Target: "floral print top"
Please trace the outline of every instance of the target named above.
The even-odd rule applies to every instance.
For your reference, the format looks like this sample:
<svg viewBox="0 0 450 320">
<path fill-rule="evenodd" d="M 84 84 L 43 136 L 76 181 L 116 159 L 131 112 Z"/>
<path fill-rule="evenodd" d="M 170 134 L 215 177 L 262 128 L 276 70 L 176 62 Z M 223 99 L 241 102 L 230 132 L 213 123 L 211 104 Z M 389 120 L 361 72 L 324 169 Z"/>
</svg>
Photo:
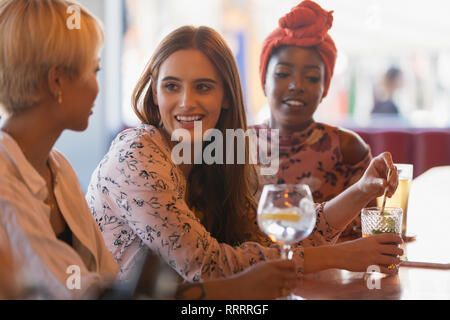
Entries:
<svg viewBox="0 0 450 320">
<path fill-rule="evenodd" d="M 313 194 L 314 201 L 319 203 L 328 201 L 334 198 L 360 179 L 369 165 L 372 159 L 371 151 L 365 158 L 355 165 L 348 165 L 343 162 L 343 157 L 340 146 L 340 139 L 338 134 L 339 128 L 320 123 L 315 122 L 308 128 L 291 136 L 279 136 L 279 148 L 280 162 L 278 174 L 273 176 L 261 176 L 260 181 L 262 185 L 271 184 L 305 184 L 309 185 Z M 257 133 L 262 129 L 269 129 L 267 125 L 254 126 Z M 268 145 L 271 142 L 270 131 L 268 131 Z"/>
<path fill-rule="evenodd" d="M 185 200 L 186 181 L 183 174 L 172 161 L 169 146 L 159 129 L 148 124 L 135 128 L 126 130 L 118 135 L 107 154 L 93 173 L 86 197 L 91 210 L 102 232 L 107 247 L 113 255 L 121 268 L 121 279 L 126 280 L 133 276 L 139 260 L 150 250 L 161 257 L 187 281 L 198 281 L 229 276 L 242 271 L 252 265 L 261 261 L 280 258 L 280 248 L 269 241 L 256 225 L 256 217 L 252 217 L 255 221 L 251 240 L 234 247 L 224 243 L 220 243 L 210 235 L 196 215 L 187 205 Z M 322 212 L 323 204 L 317 208 L 317 221 L 316 228 L 311 237 L 304 241 L 311 245 L 334 243 L 341 232 L 332 228 L 328 225 Z M 299 275 L 303 272 L 303 248 L 298 244 L 294 249 L 294 257 Z"/>
<path fill-rule="evenodd" d="M 313 194 L 314 201 L 317 203 L 325 202 L 334 198 L 359 180 L 360 180 L 372 160 L 372 155 L 368 146 L 369 151 L 365 158 L 356 164 L 350 165 L 343 162 L 343 157 L 340 145 L 339 128 L 321 123 L 315 122 L 306 129 L 291 136 L 279 136 L 279 167 L 278 174 L 269 176 L 259 175 L 260 188 L 257 197 L 258 201 L 262 190 L 263 186 L 269 184 L 308 184 Z M 268 146 L 267 150 L 271 150 L 270 145 L 272 140 L 270 134 L 269 126 L 265 124 L 253 127 L 256 131 L 258 139 L 262 139 L 261 135 L 258 134 L 261 129 L 268 129 L 266 137 L 268 142 Z M 356 222 L 355 222 L 347 229 L 350 230 Z"/>
</svg>

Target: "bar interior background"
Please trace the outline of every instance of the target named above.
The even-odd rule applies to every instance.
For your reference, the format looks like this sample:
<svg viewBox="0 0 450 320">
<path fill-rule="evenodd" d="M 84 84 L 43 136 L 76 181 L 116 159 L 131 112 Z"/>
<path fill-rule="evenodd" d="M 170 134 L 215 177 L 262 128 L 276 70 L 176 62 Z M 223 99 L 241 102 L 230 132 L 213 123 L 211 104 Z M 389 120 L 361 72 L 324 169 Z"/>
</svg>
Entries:
<svg viewBox="0 0 450 320">
<path fill-rule="evenodd" d="M 443 143 L 450 150 L 450 73 L 450 21 L 448 17 L 450 2 L 443 0 L 429 0 L 425 3 L 418 0 L 366 0 L 360 1 L 342 0 L 338 1 L 318 0 L 319 4 L 329 10 L 334 10 L 334 24 L 331 33 L 340 51 L 330 93 L 318 110 L 316 120 L 353 129 L 362 134 L 370 143 L 375 154 L 385 148 L 393 149 L 395 157 L 413 162 L 420 161 L 420 153 L 425 153 L 424 170 L 436 165 L 450 164 L 450 152 L 437 154 L 435 160 L 433 151 Z M 268 117 L 268 108 L 259 80 L 259 56 L 263 40 L 277 25 L 279 18 L 297 4 L 298 0 L 79 0 L 104 22 L 106 33 L 106 45 L 102 59 L 102 71 L 99 76 L 101 90 L 88 131 L 81 133 L 64 132 L 56 147 L 66 155 L 78 174 L 82 188 L 86 188 L 91 174 L 108 149 L 111 141 L 121 129 L 138 124 L 130 103 L 132 90 L 158 42 L 173 29 L 186 24 L 211 26 L 221 33 L 233 49 L 241 72 L 250 123 L 260 123 Z M 371 113 L 374 103 L 374 95 L 383 75 L 391 66 L 401 70 L 403 81 L 393 97 L 401 115 L 393 117 L 373 117 Z M 427 138 L 430 132 L 438 134 L 441 140 L 432 137 L 434 145 L 429 144 Z M 396 140 L 384 135 L 394 132 L 400 132 Z M 421 139 L 425 147 L 410 148 L 418 144 L 415 139 Z"/>
</svg>

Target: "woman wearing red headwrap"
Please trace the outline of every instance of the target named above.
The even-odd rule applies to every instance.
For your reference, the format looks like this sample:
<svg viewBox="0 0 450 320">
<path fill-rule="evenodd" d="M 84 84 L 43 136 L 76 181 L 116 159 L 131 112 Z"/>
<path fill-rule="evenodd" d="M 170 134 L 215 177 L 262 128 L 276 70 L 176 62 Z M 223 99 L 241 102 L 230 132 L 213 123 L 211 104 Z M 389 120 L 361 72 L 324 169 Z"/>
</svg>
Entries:
<svg viewBox="0 0 450 320">
<path fill-rule="evenodd" d="M 326 11 L 313 1 L 303 1 L 279 21 L 279 27 L 270 34 L 264 42 L 260 64 L 261 81 L 270 106 L 271 118 L 269 123 L 256 127 L 256 129 L 280 129 L 280 168 L 276 176 L 261 176 L 261 186 L 268 184 L 287 184 L 303 183 L 309 185 L 313 193 L 315 202 L 329 201 L 360 179 L 370 163 L 372 157 L 369 146 L 355 133 L 314 121 L 314 114 L 319 105 L 328 94 L 337 56 L 337 49 L 328 32 L 333 22 L 332 12 Z M 343 235 L 351 234 L 356 221 L 347 228 Z"/>
</svg>

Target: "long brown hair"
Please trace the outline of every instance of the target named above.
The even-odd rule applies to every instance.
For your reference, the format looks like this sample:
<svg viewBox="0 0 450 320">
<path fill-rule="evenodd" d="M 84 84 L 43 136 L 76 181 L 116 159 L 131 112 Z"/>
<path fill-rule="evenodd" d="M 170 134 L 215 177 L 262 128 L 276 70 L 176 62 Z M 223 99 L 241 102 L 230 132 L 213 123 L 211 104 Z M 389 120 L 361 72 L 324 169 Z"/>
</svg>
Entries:
<svg viewBox="0 0 450 320">
<path fill-rule="evenodd" d="M 146 68 L 133 93 L 133 109 L 141 121 L 146 124 L 161 127 L 161 118 L 158 106 L 154 104 L 152 87 L 156 85 L 160 68 L 164 61 L 177 51 L 188 49 L 196 49 L 202 52 L 212 63 L 222 77 L 225 91 L 225 101 L 229 105 L 229 109 L 223 109 L 216 127 L 225 138 L 227 129 L 240 129 L 247 130 L 246 117 L 243 95 L 238 69 L 233 54 L 221 36 L 215 31 L 208 27 L 200 27 L 184 26 L 174 31 L 165 38 L 159 45 Z M 186 199 L 189 206 L 196 209 L 204 215 L 204 224 L 208 231 L 218 240 L 232 245 L 236 245 L 248 239 L 254 221 L 249 217 L 249 213 L 254 213 L 256 206 L 253 189 L 256 185 L 256 170 L 248 161 L 243 165 L 209 165 L 203 164 L 194 166 L 188 178 Z M 245 145 L 248 159 L 248 145 Z"/>
</svg>

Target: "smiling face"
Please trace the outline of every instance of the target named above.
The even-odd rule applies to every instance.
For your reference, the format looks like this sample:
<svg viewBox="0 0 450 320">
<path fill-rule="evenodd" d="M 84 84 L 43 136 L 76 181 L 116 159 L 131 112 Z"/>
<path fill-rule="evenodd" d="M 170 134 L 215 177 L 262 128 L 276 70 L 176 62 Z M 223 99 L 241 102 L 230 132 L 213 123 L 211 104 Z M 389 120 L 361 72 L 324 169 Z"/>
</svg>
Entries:
<svg viewBox="0 0 450 320">
<path fill-rule="evenodd" d="M 271 110 L 272 129 L 280 129 L 280 134 L 284 135 L 288 135 L 306 128 L 314 121 L 313 116 L 323 97 L 325 81 L 325 66 L 321 58 L 314 48 L 304 48 L 292 46 L 278 48 L 272 56 L 268 64 L 265 91 Z"/>
<path fill-rule="evenodd" d="M 161 66 L 154 90 L 154 103 L 158 106 L 165 131 L 171 136 L 176 129 L 187 129 L 191 134 L 192 140 L 194 142 L 194 122 L 202 122 L 203 135 L 207 130 L 215 128 L 220 116 L 223 107 L 224 95 L 224 87 L 223 82 L 215 67 L 210 61 L 201 51 L 194 49 L 181 50 L 172 54 Z M 203 137 L 195 137 L 200 139 Z"/>
</svg>

